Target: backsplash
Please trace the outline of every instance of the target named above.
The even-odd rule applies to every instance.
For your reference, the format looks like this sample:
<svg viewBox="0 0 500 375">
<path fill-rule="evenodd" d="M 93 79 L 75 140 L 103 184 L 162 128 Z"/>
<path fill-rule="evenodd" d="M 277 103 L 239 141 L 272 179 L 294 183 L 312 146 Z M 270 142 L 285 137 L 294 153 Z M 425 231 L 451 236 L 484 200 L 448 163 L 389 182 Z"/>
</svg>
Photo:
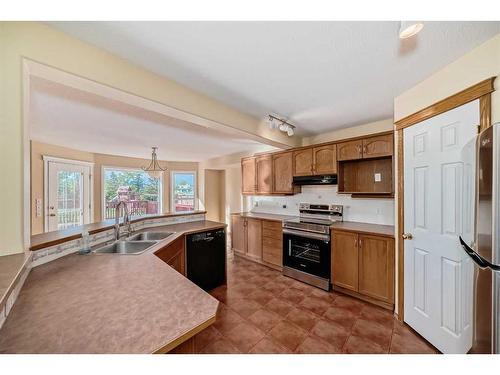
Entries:
<svg viewBox="0 0 500 375">
<path fill-rule="evenodd" d="M 341 194 L 337 194 L 337 185 L 330 185 L 328 186 L 302 186 L 302 193 L 291 196 L 252 196 L 246 197 L 247 203 L 247 207 L 253 212 L 283 214 L 286 215 L 299 215 L 299 203 L 334 204 L 339 204 L 344 206 L 344 221 L 363 222 L 390 225 L 394 225 L 395 207 L 394 199 L 367 199 L 353 198 L 349 195 Z"/>
<path fill-rule="evenodd" d="M 77 252 L 83 245 L 83 239 L 76 239 L 42 249 L 33 252 L 31 267 L 35 267 L 67 255 Z M 171 224 L 175 224 L 205 220 L 205 213 L 193 215 L 163 217 L 151 219 L 147 219 L 132 223 L 131 228 L 133 232 L 146 228 L 166 225 Z M 114 229 L 111 229 L 96 233 L 89 236 L 89 243 L 91 247 L 108 242 L 114 241 Z M 119 232 L 123 233 L 125 229 L 122 225 Z"/>
</svg>

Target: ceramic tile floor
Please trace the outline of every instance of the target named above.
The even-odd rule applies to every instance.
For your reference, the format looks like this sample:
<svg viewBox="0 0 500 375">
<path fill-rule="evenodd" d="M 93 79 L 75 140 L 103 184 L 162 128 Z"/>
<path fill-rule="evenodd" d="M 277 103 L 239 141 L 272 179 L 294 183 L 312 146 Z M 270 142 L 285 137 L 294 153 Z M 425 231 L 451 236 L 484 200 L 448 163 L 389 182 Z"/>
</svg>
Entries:
<svg viewBox="0 0 500 375">
<path fill-rule="evenodd" d="M 398 322 L 389 311 L 350 297 L 334 292 L 326 292 L 286 277 L 271 269 L 238 257 L 228 260 L 228 279 L 227 286 L 221 286 L 210 293 L 221 302 L 216 323 L 196 336 L 195 347 L 196 353 L 426 353 L 436 353 L 435 349 L 411 330 Z"/>
</svg>

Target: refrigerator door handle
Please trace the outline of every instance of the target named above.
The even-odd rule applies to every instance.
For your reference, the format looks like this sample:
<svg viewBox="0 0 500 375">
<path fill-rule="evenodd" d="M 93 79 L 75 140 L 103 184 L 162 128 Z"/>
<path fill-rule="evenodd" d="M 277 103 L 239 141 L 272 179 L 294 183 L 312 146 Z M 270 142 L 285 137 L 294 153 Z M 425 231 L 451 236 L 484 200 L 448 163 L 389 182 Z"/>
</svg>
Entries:
<svg viewBox="0 0 500 375">
<path fill-rule="evenodd" d="M 459 240 L 462 247 L 465 251 L 479 267 L 485 269 L 485 268 L 489 268 L 495 271 L 500 271 L 500 265 L 496 265 L 491 263 L 482 257 L 478 254 L 463 240 L 461 236 L 459 236 Z"/>
</svg>

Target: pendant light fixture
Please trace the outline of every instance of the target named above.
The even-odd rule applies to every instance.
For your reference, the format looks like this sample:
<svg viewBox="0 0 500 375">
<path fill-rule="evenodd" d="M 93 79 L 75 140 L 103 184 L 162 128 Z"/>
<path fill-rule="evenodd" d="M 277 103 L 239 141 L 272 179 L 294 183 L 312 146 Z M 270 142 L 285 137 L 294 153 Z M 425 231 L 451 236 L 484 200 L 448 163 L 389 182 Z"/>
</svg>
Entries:
<svg viewBox="0 0 500 375">
<path fill-rule="evenodd" d="M 160 178 L 163 172 L 167 170 L 166 168 L 162 168 L 159 164 L 157 160 L 157 156 L 156 151 L 159 147 L 152 147 L 152 155 L 150 164 L 146 167 L 142 167 L 142 171 L 143 170 L 152 178 Z"/>
<path fill-rule="evenodd" d="M 419 21 L 401 21 L 400 25 L 399 34 L 399 38 L 402 39 L 406 39 L 411 37 L 415 35 L 423 29 L 423 23 Z"/>
</svg>

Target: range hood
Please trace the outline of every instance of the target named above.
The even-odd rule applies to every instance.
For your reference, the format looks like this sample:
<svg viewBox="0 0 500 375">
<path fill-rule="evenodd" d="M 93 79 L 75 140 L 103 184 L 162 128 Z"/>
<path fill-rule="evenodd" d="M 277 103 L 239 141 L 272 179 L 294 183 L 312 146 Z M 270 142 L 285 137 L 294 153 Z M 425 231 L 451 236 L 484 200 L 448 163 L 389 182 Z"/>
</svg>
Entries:
<svg viewBox="0 0 500 375">
<path fill-rule="evenodd" d="M 337 185 L 337 174 L 330 174 L 328 175 L 305 176 L 299 176 L 293 177 L 293 184 L 298 186 L 305 185 Z"/>
</svg>

